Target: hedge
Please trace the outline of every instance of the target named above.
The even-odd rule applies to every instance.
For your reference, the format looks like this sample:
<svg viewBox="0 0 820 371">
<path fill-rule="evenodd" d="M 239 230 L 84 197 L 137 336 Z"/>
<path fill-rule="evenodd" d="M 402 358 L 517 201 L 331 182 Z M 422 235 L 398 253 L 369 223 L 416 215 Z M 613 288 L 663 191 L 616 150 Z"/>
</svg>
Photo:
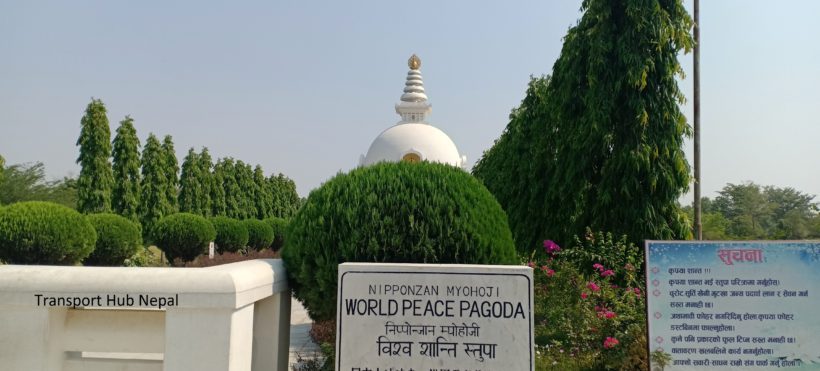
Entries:
<svg viewBox="0 0 820 371">
<path fill-rule="evenodd" d="M 210 242 L 215 240 L 216 232 L 213 226 L 208 220 L 201 216 L 188 213 L 176 213 L 162 218 L 155 225 L 152 231 L 156 245 L 163 251 L 171 262 L 178 258 L 185 262 L 191 261 L 201 254 L 205 252 Z"/>
<path fill-rule="evenodd" d="M 126 260 L 136 254 L 142 245 L 141 231 L 139 225 L 132 221 L 119 215 L 106 213 L 88 215 L 87 218 L 94 228 L 97 234 L 96 246 L 94 250 L 84 261 L 84 265 L 111 266 L 121 266 Z"/>
<path fill-rule="evenodd" d="M 249 234 L 246 224 L 236 219 L 223 216 L 211 217 L 210 221 L 214 227 L 216 232 L 215 242 L 218 253 L 231 252 L 236 252 L 242 249 L 248 244 Z"/>
</svg>

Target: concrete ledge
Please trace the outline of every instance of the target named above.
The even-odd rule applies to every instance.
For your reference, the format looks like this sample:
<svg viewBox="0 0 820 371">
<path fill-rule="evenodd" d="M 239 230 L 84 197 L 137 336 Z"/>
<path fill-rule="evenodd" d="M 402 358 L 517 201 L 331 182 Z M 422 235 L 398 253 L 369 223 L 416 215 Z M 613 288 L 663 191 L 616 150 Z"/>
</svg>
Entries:
<svg viewBox="0 0 820 371">
<path fill-rule="evenodd" d="M 205 268 L 80 267 L 6 265 L 0 267 L 0 306 L 37 306 L 35 295 L 62 297 L 117 294 L 141 294 L 171 297 L 179 294 L 179 300 L 174 306 L 178 308 L 239 308 L 271 295 L 287 290 L 287 282 L 283 261 L 270 259 L 246 261 Z M 152 306 L 138 304 L 130 307 L 152 308 Z"/>
</svg>

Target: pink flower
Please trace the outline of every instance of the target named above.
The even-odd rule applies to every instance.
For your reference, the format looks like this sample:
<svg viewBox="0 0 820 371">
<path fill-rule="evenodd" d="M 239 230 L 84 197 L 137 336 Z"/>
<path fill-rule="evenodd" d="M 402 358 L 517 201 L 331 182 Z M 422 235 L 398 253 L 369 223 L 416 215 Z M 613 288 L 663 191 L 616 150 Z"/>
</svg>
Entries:
<svg viewBox="0 0 820 371">
<path fill-rule="evenodd" d="M 546 275 L 549 277 L 553 277 L 555 273 L 555 271 L 551 269 L 549 269 L 546 271 Z"/>
<path fill-rule="evenodd" d="M 620 342 L 615 338 L 611 337 L 607 337 L 604 342 L 603 345 L 605 349 L 610 349 L 615 347 Z"/>
<path fill-rule="evenodd" d="M 617 315 L 613 312 L 611 311 L 607 311 L 604 313 L 604 317 L 608 319 L 614 318 Z"/>
<path fill-rule="evenodd" d="M 608 270 L 604 270 L 606 271 L 601 272 L 601 276 L 603 277 L 607 277 L 615 275 L 614 274 L 614 272 L 610 269 Z"/>
<path fill-rule="evenodd" d="M 636 287 L 634 288 L 633 289 L 633 290 L 635 294 L 635 295 L 640 296 L 641 294 L 641 289 L 637 287 Z"/>
<path fill-rule="evenodd" d="M 580 296 L 581 296 L 582 299 L 586 299 L 588 296 L 589 295 L 585 292 L 582 292 Z"/>
<path fill-rule="evenodd" d="M 560 246 L 555 243 L 554 241 L 550 240 L 545 240 L 544 242 L 544 246 L 545 250 L 548 254 L 552 255 L 560 251 L 561 250 Z"/>
<path fill-rule="evenodd" d="M 593 282 L 588 282 L 587 286 L 585 286 L 594 292 L 596 292 L 600 290 L 600 287 L 596 284 Z"/>
<path fill-rule="evenodd" d="M 593 263 L 593 268 L 599 271 L 603 271 L 604 269 L 604 268 L 601 264 L 597 263 L 595 263 L 594 265 Z"/>
<path fill-rule="evenodd" d="M 533 268 L 535 267 L 535 263 L 531 261 L 530 260 L 527 264 L 528 267 Z"/>
</svg>

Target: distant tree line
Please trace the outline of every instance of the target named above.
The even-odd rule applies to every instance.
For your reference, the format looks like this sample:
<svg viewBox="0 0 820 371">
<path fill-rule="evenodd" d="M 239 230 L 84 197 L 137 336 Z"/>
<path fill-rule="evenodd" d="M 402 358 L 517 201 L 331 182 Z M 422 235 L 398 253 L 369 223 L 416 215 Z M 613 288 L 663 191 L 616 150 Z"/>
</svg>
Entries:
<svg viewBox="0 0 820 371">
<path fill-rule="evenodd" d="M 229 157 L 219 159 L 214 163 L 206 147 L 197 152 L 191 148 L 180 166 L 177 160 L 172 137 L 166 134 L 161 143 L 154 133 L 150 133 L 141 152 L 133 118 L 127 116 L 120 122 L 112 142 L 105 104 L 101 100 L 92 98 L 81 121 L 81 131 L 77 142 L 80 152 L 77 162 L 82 167 L 78 179 L 67 178 L 57 181 L 46 181 L 42 162 L 5 166 L 5 160 L 0 156 L 0 205 L 33 200 L 50 201 L 74 208 L 83 213 L 112 212 L 142 224 L 144 234 L 162 217 L 178 212 L 187 212 L 204 216 L 226 216 L 239 219 L 264 219 L 270 217 L 289 218 L 295 213 L 301 203 L 293 180 L 280 173 L 266 176 L 261 166 L 254 166 Z"/>
<path fill-rule="evenodd" d="M 727 184 L 714 199 L 702 198 L 702 226 L 704 239 L 713 240 L 737 239 L 741 240 L 756 239 L 807 239 L 820 238 L 820 209 L 817 202 L 813 201 L 815 196 L 806 194 L 789 187 L 761 186 L 752 182 L 740 184 Z M 683 209 L 693 218 L 693 208 L 688 206 Z"/>
</svg>

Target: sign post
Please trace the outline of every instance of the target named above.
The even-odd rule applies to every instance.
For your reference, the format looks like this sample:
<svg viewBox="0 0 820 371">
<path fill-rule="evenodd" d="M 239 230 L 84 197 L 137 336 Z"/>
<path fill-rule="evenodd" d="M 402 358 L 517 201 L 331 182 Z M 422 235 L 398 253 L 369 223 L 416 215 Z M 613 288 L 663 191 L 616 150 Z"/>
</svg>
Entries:
<svg viewBox="0 0 820 371">
<path fill-rule="evenodd" d="M 715 241 L 648 241 L 646 245 L 648 330 L 650 353 L 655 355 L 652 369 L 662 368 L 657 361 L 666 357 L 670 370 L 759 370 L 803 369 L 820 370 L 820 341 L 817 336 L 820 320 L 817 311 L 820 306 L 820 241 L 753 241 L 737 242 Z"/>
<path fill-rule="evenodd" d="M 512 266 L 399 264 L 343 263 L 339 267 L 337 314 L 337 337 L 336 370 L 350 371 L 403 370 L 534 370 L 532 268 Z"/>
</svg>

